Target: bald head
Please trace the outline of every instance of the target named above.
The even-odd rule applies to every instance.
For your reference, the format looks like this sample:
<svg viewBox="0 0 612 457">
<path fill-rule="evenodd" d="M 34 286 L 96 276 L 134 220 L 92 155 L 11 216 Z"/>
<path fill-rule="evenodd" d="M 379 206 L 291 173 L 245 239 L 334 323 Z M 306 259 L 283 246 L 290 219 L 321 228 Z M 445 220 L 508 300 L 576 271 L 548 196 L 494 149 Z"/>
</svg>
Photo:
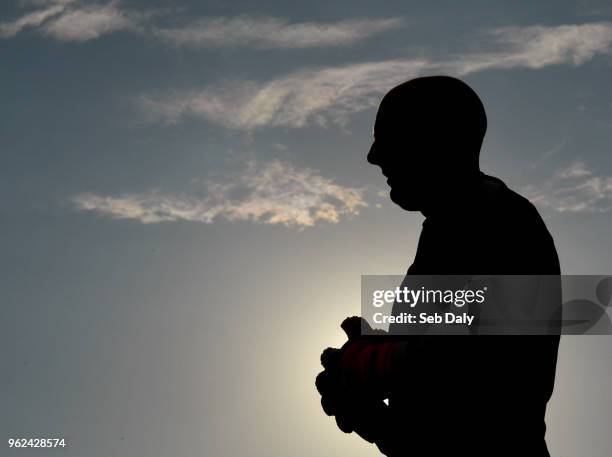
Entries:
<svg viewBox="0 0 612 457">
<path fill-rule="evenodd" d="M 408 200 L 423 200 L 428 195 L 418 195 L 428 188 L 431 182 L 456 184 L 477 174 L 479 170 L 479 154 L 487 125 L 485 110 L 479 97 L 467 84 L 456 78 L 445 76 L 433 76 L 413 79 L 391 89 L 382 100 L 377 114 L 374 129 L 374 143 L 367 158 L 370 162 L 380 166 L 384 175 L 388 177 L 392 188 L 391 198 L 404 208 Z M 420 188 L 415 188 L 417 182 Z M 401 197 L 402 202 L 396 201 Z"/>
</svg>

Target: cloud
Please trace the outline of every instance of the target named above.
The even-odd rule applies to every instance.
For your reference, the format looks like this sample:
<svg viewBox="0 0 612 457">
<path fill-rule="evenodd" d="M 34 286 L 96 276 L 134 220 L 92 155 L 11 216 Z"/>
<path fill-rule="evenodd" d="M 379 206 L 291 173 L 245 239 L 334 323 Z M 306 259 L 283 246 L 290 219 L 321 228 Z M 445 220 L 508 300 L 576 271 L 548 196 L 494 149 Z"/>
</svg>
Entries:
<svg viewBox="0 0 612 457">
<path fill-rule="evenodd" d="M 597 175 L 582 162 L 576 162 L 568 167 L 557 171 L 552 177 L 544 181 L 541 185 L 533 186 L 527 186 L 524 190 L 525 194 L 533 203 L 559 212 L 568 213 L 606 213 L 612 211 L 612 177 Z"/>
<path fill-rule="evenodd" d="M 232 128 L 249 130 L 265 126 L 278 126 L 301 127 L 313 120 L 323 124 L 330 120 L 341 123 L 351 114 L 374 106 L 379 102 L 378 95 L 390 87 L 431 67 L 429 62 L 421 60 L 397 60 L 392 61 L 358 64 L 339 67 L 299 71 L 264 84 L 249 82 L 215 86 L 196 91 L 141 96 L 138 101 L 143 111 L 152 119 L 172 123 L 178 122 L 184 117 L 197 117 Z"/>
<path fill-rule="evenodd" d="M 269 17 L 252 18 L 247 16 L 234 18 L 223 17 L 203 19 L 184 26 L 154 29 L 153 35 L 158 37 L 175 45 L 206 46 L 244 46 L 258 48 L 306 48 L 311 47 L 348 45 L 378 33 L 399 27 L 403 22 L 399 19 L 359 20 L 347 20 L 331 23 L 304 22 L 300 23 L 291 23 L 285 19 Z"/>
<path fill-rule="evenodd" d="M 598 55 L 610 53 L 612 42 L 612 23 L 607 22 L 547 27 L 541 26 L 513 27 L 505 27 L 486 32 L 485 37 L 490 37 L 497 46 L 496 50 L 472 54 L 460 58 L 452 64 L 457 71 L 464 74 L 489 69 L 502 69 L 519 68 L 540 69 L 550 65 L 565 64 L 580 65 Z"/>
<path fill-rule="evenodd" d="M 357 215 L 362 207 L 368 206 L 363 197 L 364 190 L 341 186 L 309 169 L 299 169 L 285 162 L 277 161 L 261 164 L 251 161 L 241 173 L 205 182 L 206 195 L 202 197 L 170 195 L 157 192 L 111 196 L 102 196 L 94 194 L 77 195 L 72 201 L 77 209 L 91 211 L 116 219 L 133 219 L 146 224 L 170 221 L 188 221 L 210 223 L 219 218 L 234 221 L 247 221 L 298 228 L 310 227 L 319 222 L 336 223 L 344 216 Z"/>
<path fill-rule="evenodd" d="M 202 89 L 143 95 L 137 101 L 150 119 L 174 124 L 185 118 L 198 118 L 234 129 L 251 130 L 268 126 L 302 127 L 310 123 L 325 124 L 329 122 L 344 124 L 350 115 L 378 105 L 381 95 L 399 82 L 421 75 L 434 73 L 461 76 L 484 70 L 519 68 L 539 69 L 549 65 L 567 64 L 580 65 L 598 55 L 609 53 L 612 46 L 612 23 L 594 23 L 551 27 L 538 26 L 505 28 L 487 32 L 492 50 L 455 55 L 439 61 L 428 59 L 399 59 L 302 70 L 265 82 L 248 81 L 208 86 Z"/>
<path fill-rule="evenodd" d="M 18 0 L 18 4 L 22 6 L 36 6 L 57 5 L 66 5 L 70 3 L 73 3 L 78 0 Z"/>
<path fill-rule="evenodd" d="M 85 4 L 77 0 L 31 0 L 21 3 L 39 8 L 12 21 L 0 23 L 0 37 L 5 38 L 13 37 L 27 28 L 33 28 L 39 33 L 63 41 L 88 41 L 109 33 L 124 30 L 139 30 L 141 21 L 146 15 L 121 9 L 117 1 L 113 1 L 103 4 Z"/>
<path fill-rule="evenodd" d="M 0 38 L 9 38 L 14 36 L 26 28 L 39 26 L 46 20 L 64 11 L 67 2 L 57 3 L 50 3 L 47 7 L 28 13 L 11 22 L 0 23 Z"/>
<path fill-rule="evenodd" d="M 28 27 L 36 29 L 38 33 L 64 41 L 87 41 L 113 32 L 130 30 L 152 39 L 158 39 L 177 46 L 205 46 L 209 47 L 238 46 L 257 48 L 301 48 L 348 45 L 382 32 L 401 26 L 402 22 L 399 18 L 351 20 L 332 22 L 291 22 L 287 19 L 271 17 L 226 17 L 204 18 L 185 24 L 163 27 L 148 19 L 152 16 L 167 15 L 168 11 L 145 10 L 139 11 L 120 8 L 118 0 L 102 3 L 77 0 L 30 0 L 21 3 L 26 6 L 39 8 L 14 20 L 0 24 L 0 37 L 7 38 L 12 37 Z"/>
<path fill-rule="evenodd" d="M 85 6 L 75 9 L 68 10 L 44 24 L 42 28 L 42 33 L 62 41 L 86 41 L 98 38 L 103 35 L 120 30 L 134 30 L 138 29 L 138 22 L 134 16 L 118 8 L 115 4 L 111 3 L 106 5 L 95 5 Z"/>
</svg>

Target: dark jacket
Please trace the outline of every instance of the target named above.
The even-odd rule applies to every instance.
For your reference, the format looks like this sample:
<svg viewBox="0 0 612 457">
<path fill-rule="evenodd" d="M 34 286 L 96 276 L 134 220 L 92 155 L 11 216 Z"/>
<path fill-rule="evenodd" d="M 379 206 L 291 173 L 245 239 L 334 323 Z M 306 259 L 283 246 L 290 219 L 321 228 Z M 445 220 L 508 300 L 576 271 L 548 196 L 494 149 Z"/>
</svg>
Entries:
<svg viewBox="0 0 612 457">
<path fill-rule="evenodd" d="M 559 336 L 481 336 L 443 336 L 403 337 L 418 350 L 405 360 L 406 375 L 397 384 L 390 395 L 391 427 L 385 447 L 388 456 L 514 456 L 545 457 L 549 455 L 544 438 L 546 429 L 544 420 L 546 405 L 552 394 L 555 376 Z M 414 262 L 408 270 L 408 275 L 515 275 L 560 275 L 559 261 L 552 237 L 534 206 L 527 200 L 511 190 L 499 179 L 481 174 L 479 182 L 461 198 L 459 204 L 438 213 L 427 213 Z"/>
</svg>

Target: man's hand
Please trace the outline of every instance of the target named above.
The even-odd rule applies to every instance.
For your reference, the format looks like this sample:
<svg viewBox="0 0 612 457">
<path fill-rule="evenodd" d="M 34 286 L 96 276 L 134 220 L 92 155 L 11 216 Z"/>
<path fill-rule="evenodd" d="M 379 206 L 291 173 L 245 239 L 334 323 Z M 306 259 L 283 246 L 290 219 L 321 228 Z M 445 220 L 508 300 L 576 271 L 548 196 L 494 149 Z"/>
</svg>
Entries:
<svg viewBox="0 0 612 457">
<path fill-rule="evenodd" d="M 361 350 L 369 350 L 375 343 L 368 338 L 361 336 L 361 325 L 369 325 L 359 317 L 351 317 L 344 320 L 341 326 L 348 338 L 347 342 L 339 349 L 333 348 L 326 348 L 321 355 L 321 363 L 324 369 L 317 377 L 316 382 L 317 389 L 321 394 L 321 402 L 324 412 L 330 416 L 335 416 L 338 427 L 345 433 L 350 433 L 354 431 L 368 442 L 374 442 L 380 438 L 385 428 L 385 420 L 387 413 L 387 407 L 384 403 L 382 398 L 377 398 L 376 390 L 363 381 L 368 377 L 363 375 L 368 367 L 359 367 L 355 361 L 359 359 L 358 355 Z M 358 372 L 363 372 L 361 377 Z"/>
</svg>

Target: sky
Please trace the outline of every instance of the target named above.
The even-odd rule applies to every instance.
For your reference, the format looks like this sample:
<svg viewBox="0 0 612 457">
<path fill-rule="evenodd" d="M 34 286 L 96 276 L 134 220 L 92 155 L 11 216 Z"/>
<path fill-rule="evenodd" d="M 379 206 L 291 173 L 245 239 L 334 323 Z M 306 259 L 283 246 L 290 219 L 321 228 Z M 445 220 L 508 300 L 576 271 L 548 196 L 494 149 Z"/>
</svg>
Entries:
<svg viewBox="0 0 612 457">
<path fill-rule="evenodd" d="M 612 227 L 612 85 L 612 7 L 606 1 L 540 2 L 467 1 L 411 2 L 148 1 L 20 0 L 0 4 L 0 291 L 0 360 L 2 364 L 0 429 L 3 437 L 66 437 L 66 456 L 376 456 L 376 449 L 352 435 L 343 435 L 322 412 L 314 383 L 321 349 L 344 343 L 338 323 L 358 311 L 361 274 L 403 274 L 412 262 L 423 217 L 393 206 L 380 170 L 366 163 L 377 105 L 386 91 L 401 82 L 420 75 L 445 74 L 461 77 L 478 92 L 486 108 L 489 126 L 481 154 L 481 167 L 533 201 L 553 234 L 564 274 L 611 274 L 609 241 Z M 612 417 L 612 350 L 610 337 L 581 336 L 562 339 L 555 391 L 547 412 L 548 444 L 554 456 L 610 457 L 612 450 L 609 432 Z M 37 451 L 7 451 L 7 455 L 38 455 Z"/>
</svg>

